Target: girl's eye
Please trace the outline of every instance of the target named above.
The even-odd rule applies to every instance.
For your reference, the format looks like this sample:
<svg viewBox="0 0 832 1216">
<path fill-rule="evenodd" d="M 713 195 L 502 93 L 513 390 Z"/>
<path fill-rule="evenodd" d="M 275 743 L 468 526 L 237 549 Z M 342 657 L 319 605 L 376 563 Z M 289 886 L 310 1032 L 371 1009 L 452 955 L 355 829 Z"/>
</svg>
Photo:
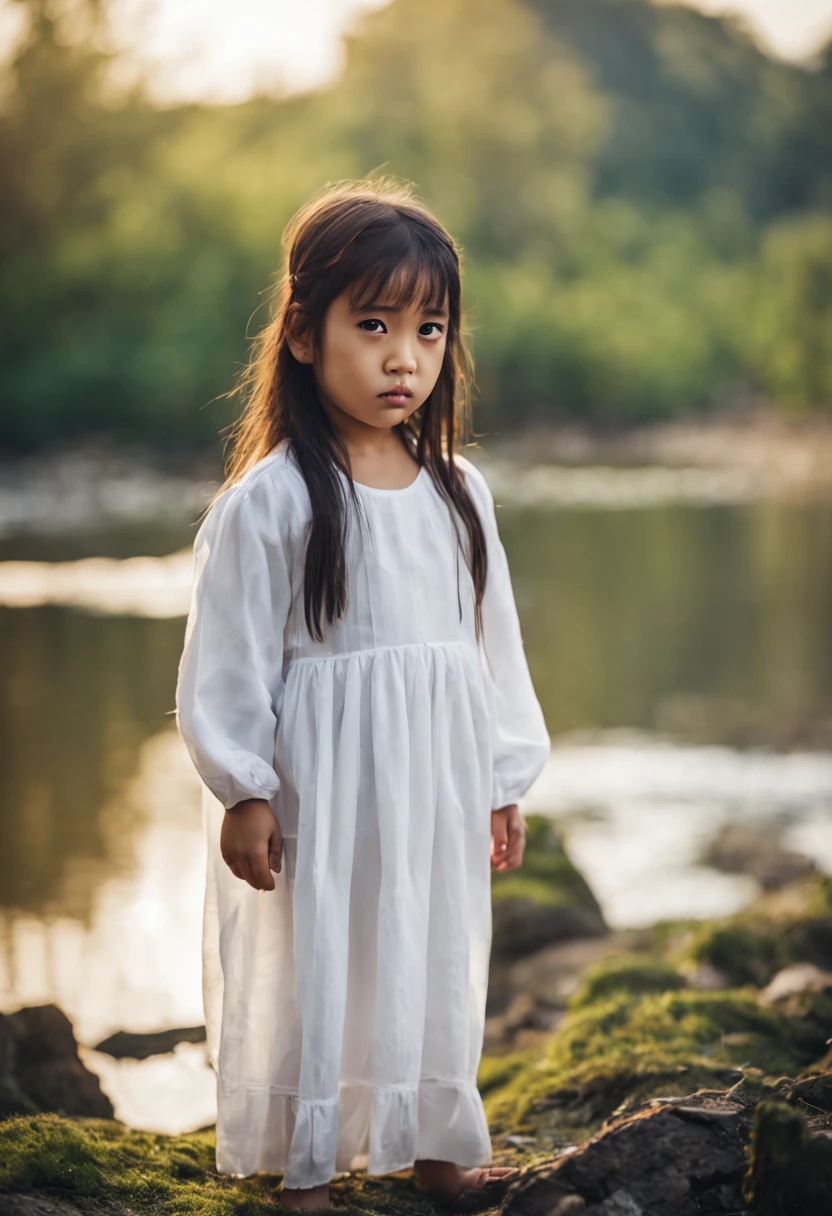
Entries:
<svg viewBox="0 0 832 1216">
<path fill-rule="evenodd" d="M 377 318 L 371 318 L 360 321 L 357 325 L 364 330 L 364 332 L 376 334 L 384 332 L 387 332 L 383 321 Z M 419 330 L 420 336 L 427 338 L 437 338 L 441 336 L 443 332 L 443 326 L 435 322 L 430 322 L 422 325 Z M 425 330 L 431 330 L 436 332 L 424 333 Z M 369 328 L 378 326 L 382 328 Z"/>
</svg>

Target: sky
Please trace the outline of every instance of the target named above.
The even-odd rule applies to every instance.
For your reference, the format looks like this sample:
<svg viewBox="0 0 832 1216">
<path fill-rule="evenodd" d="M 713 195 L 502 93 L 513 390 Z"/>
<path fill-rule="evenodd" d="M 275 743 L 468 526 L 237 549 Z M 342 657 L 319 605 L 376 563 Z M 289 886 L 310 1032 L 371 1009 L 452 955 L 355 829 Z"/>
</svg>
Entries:
<svg viewBox="0 0 832 1216">
<path fill-rule="evenodd" d="M 337 74 L 342 61 L 341 34 L 360 12 L 383 7 L 388 0 L 232 0 L 112 0 L 115 39 L 152 73 L 154 93 L 160 101 L 197 100 L 228 103 L 242 100 L 258 89 L 298 91 L 323 85 Z M 832 0 L 693 0 L 694 6 L 710 13 L 734 12 L 745 18 L 762 44 L 772 52 L 790 59 L 809 58 L 824 38 L 832 33 Z M 10 42 L 16 34 L 18 7 L 9 0 L 0 0 L 0 44 Z"/>
</svg>

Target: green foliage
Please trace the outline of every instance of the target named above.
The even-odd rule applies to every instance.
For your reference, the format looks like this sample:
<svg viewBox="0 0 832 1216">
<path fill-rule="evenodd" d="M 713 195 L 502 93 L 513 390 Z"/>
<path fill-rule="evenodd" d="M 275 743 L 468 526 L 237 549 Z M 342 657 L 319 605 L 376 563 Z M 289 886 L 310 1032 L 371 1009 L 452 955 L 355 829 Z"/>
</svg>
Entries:
<svg viewBox="0 0 832 1216">
<path fill-rule="evenodd" d="M 762 54 L 746 30 L 735 20 L 708 16 L 682 5 L 652 4 L 629 0 L 532 0 L 551 32 L 590 67 L 593 82 L 601 94 L 614 100 L 607 134 L 595 157 L 598 192 L 671 207 L 686 207 L 718 188 L 742 199 L 755 219 L 762 222 L 791 209 L 815 206 L 822 196 L 829 202 L 831 136 L 812 117 L 830 103 L 829 81 Z"/>
<path fill-rule="evenodd" d="M 234 415 L 227 395 L 246 356 L 247 338 L 265 321 L 283 226 L 298 205 L 327 182 L 382 170 L 413 180 L 463 246 L 468 324 L 477 357 L 478 429 L 510 426 L 531 418 L 648 419 L 710 408 L 746 384 L 797 411 L 832 405 L 832 121 L 832 74 L 770 60 L 737 25 L 683 8 L 630 0 L 401 0 L 364 17 L 348 40 L 345 73 L 331 88 L 299 98 L 256 98 L 242 105 L 154 108 L 138 87 L 117 90 L 101 38 L 70 39 L 60 25 L 58 0 L 30 0 L 31 32 L 13 66 L 0 123 L 0 354 L 1 444 L 20 449 L 95 431 L 170 443 L 211 441 Z M 108 6 L 88 0 L 90 14 Z"/>
<path fill-rule="evenodd" d="M 791 408 L 800 408 L 805 401 L 832 403 L 832 215 L 809 213 L 773 224 L 766 233 L 763 246 L 760 285 L 764 302 L 757 314 L 753 343 L 754 354 L 778 398 Z"/>
</svg>

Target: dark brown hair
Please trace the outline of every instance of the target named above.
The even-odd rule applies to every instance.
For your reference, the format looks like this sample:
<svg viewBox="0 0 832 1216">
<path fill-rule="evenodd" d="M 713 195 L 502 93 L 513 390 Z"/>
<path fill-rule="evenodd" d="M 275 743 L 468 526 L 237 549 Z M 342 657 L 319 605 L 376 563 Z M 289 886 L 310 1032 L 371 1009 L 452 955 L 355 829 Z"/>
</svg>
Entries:
<svg viewBox="0 0 832 1216">
<path fill-rule="evenodd" d="M 229 430 L 232 447 L 224 483 L 217 496 L 241 478 L 245 472 L 286 439 L 308 487 L 313 512 L 305 558 L 304 605 L 309 634 L 322 641 L 321 608 L 328 622 L 343 615 L 347 605 L 345 558 L 346 504 L 340 470 L 347 475 L 348 491 L 358 513 L 362 505 L 352 480 L 349 453 L 318 398 L 312 365 L 296 360 L 286 338 L 288 327 L 307 326 L 319 350 L 328 305 L 347 290 L 353 307 L 383 298 L 397 308 L 419 297 L 423 308 L 441 308 L 446 301 L 449 315 L 444 359 L 438 380 L 426 402 L 393 429 L 420 465 L 425 466 L 449 508 L 459 542 L 458 516 L 467 530 L 468 550 L 464 556 L 474 583 L 476 636 L 482 632 L 482 602 L 487 576 L 487 555 L 482 523 L 453 455 L 461 420 L 470 431 L 471 358 L 461 330 L 460 254 L 452 238 L 407 185 L 386 178 L 336 183 L 303 205 L 288 224 L 283 237 L 284 266 L 275 290 L 272 318 L 256 337 L 248 363 L 231 395 L 242 394 L 244 410 Z"/>
</svg>

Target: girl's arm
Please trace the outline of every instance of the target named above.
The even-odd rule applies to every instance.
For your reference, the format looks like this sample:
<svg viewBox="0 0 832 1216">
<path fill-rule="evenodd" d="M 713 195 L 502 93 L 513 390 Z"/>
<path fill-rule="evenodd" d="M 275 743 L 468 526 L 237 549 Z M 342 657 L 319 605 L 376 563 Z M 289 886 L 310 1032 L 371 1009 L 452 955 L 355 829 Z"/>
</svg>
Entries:
<svg viewBox="0 0 832 1216">
<path fill-rule="evenodd" d="M 456 457 L 465 469 L 468 487 L 476 503 L 485 533 L 488 556 L 488 578 L 483 603 L 483 641 L 486 677 L 493 692 L 492 732 L 493 762 L 492 809 L 497 810 L 515 805 L 522 807 L 525 794 L 543 770 L 550 753 L 551 743 L 542 710 L 535 692 L 525 653 L 506 553 L 498 532 L 493 497 L 482 473 L 468 459 Z"/>
<path fill-rule="evenodd" d="M 281 784 L 274 766 L 274 742 L 283 689 L 282 673 L 284 628 L 291 602 L 291 581 L 287 554 L 268 485 L 261 480 L 251 485 L 237 483 L 216 500 L 200 527 L 194 543 L 194 576 L 190 609 L 176 687 L 176 718 L 179 731 L 200 777 L 227 810 L 247 799 L 271 800 Z"/>
</svg>

